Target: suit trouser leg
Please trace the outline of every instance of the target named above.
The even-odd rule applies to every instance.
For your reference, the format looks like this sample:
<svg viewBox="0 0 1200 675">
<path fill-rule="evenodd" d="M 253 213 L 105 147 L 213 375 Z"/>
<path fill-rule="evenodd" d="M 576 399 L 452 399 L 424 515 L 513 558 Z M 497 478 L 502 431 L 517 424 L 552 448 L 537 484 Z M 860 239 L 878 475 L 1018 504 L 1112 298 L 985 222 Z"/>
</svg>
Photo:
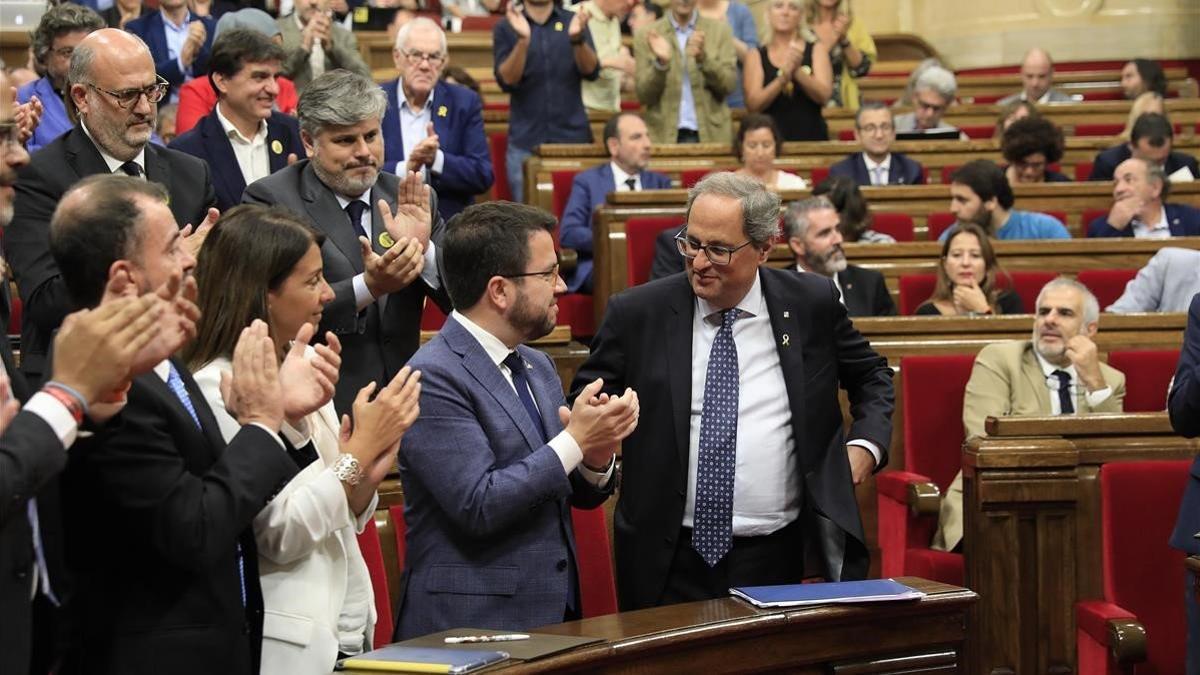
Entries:
<svg viewBox="0 0 1200 675">
<path fill-rule="evenodd" d="M 770 535 L 751 537 L 735 537 L 729 553 L 713 567 L 709 567 L 691 545 L 691 528 L 681 528 L 677 546 L 668 574 L 667 583 L 659 605 L 726 597 L 730 587 L 799 583 L 803 578 L 804 569 L 803 542 L 801 523 L 798 519 Z"/>
<path fill-rule="evenodd" d="M 1200 596 L 1200 576 L 1190 570 L 1185 570 L 1185 595 L 1184 600 L 1187 625 L 1186 672 L 1190 675 L 1200 675 Z"/>
</svg>

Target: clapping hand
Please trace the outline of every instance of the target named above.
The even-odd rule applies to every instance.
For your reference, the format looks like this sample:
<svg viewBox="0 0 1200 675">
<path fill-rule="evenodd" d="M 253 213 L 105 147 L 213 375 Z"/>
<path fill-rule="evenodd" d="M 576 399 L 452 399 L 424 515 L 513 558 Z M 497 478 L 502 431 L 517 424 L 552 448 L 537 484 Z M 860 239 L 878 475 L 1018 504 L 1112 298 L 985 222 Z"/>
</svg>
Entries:
<svg viewBox="0 0 1200 675">
<path fill-rule="evenodd" d="M 410 153 L 407 162 L 407 171 L 417 173 L 426 166 L 432 166 L 436 158 L 439 147 L 439 138 L 435 131 L 432 123 L 426 123 L 426 137 L 416 144 Z"/>
<path fill-rule="evenodd" d="M 180 59 L 185 66 L 191 66 L 199 54 L 206 41 L 207 35 L 207 30 L 203 22 L 197 19 L 190 22 L 188 29 L 188 33 L 180 53 Z"/>
<path fill-rule="evenodd" d="M 702 30 L 696 29 L 688 39 L 685 46 L 685 53 L 697 62 L 702 62 L 705 56 L 704 45 L 705 35 Z"/>
<path fill-rule="evenodd" d="M 339 376 L 341 344 L 336 336 L 329 331 L 326 335 L 327 344 L 314 346 L 315 355 L 306 357 L 306 350 L 317 329 L 310 323 L 304 323 L 298 331 L 280 367 L 279 378 L 285 399 L 284 404 L 285 417 L 293 426 L 297 426 L 300 420 L 319 409 L 332 399 Z"/>
<path fill-rule="evenodd" d="M 428 247 L 432 228 L 433 216 L 431 210 L 431 190 L 419 173 L 409 171 L 398 187 L 398 194 L 394 215 L 385 200 L 380 200 L 378 204 L 385 228 L 393 239 L 398 242 L 405 238 L 414 238 L 423 249 Z"/>
<path fill-rule="evenodd" d="M 671 59 L 671 48 L 666 38 L 654 30 L 648 30 L 646 37 L 649 48 L 660 64 L 665 66 Z"/>
<path fill-rule="evenodd" d="M 40 123 L 43 112 L 43 105 L 37 96 L 33 95 L 28 102 L 17 106 L 13 119 L 17 129 L 17 140 L 22 144 L 26 143 L 33 134 Z M 13 99 L 15 100 L 17 88 L 12 86 Z"/>
<path fill-rule="evenodd" d="M 512 29 L 521 40 L 528 40 L 531 35 L 531 29 L 527 19 L 523 12 L 524 8 L 522 3 L 516 2 L 510 2 L 506 10 L 505 17 Z"/>
<path fill-rule="evenodd" d="M 569 410 L 566 406 L 559 407 L 559 416 L 566 430 L 578 443 L 583 453 L 583 463 L 590 467 L 607 466 L 620 442 L 636 429 L 640 412 L 640 406 L 636 392 L 628 388 L 619 397 L 601 393 L 603 379 L 597 379 L 584 387 Z"/>
<path fill-rule="evenodd" d="M 573 40 L 579 39 L 586 27 L 590 18 L 590 14 L 584 6 L 580 5 L 574 15 L 568 27 L 568 37 Z"/>
<path fill-rule="evenodd" d="M 190 222 L 182 229 L 180 235 L 184 245 L 193 258 L 197 257 L 209 233 L 220 216 L 220 211 L 213 207 L 207 209 L 206 217 L 198 227 L 194 228 Z"/>
<path fill-rule="evenodd" d="M 123 390 L 135 373 L 133 365 L 137 354 L 158 337 L 162 329 L 163 303 L 153 293 L 141 296 L 116 298 L 94 309 L 86 309 L 68 315 L 54 339 L 54 358 L 51 379 L 77 391 L 90 405 L 102 400 L 114 391 Z"/>
<path fill-rule="evenodd" d="M 376 254 L 365 237 L 359 237 L 365 269 L 364 280 L 373 297 L 378 298 L 385 294 L 396 292 L 408 286 L 419 276 L 424 267 L 424 255 L 422 246 L 413 238 L 398 239 L 383 255 Z"/>
<path fill-rule="evenodd" d="M 234 349 L 232 364 L 232 373 L 222 372 L 220 390 L 226 409 L 241 425 L 260 424 L 278 434 L 284 418 L 284 400 L 279 378 L 279 368 L 274 342 L 269 335 L 266 323 L 256 318 L 249 327 L 244 328 Z"/>
</svg>

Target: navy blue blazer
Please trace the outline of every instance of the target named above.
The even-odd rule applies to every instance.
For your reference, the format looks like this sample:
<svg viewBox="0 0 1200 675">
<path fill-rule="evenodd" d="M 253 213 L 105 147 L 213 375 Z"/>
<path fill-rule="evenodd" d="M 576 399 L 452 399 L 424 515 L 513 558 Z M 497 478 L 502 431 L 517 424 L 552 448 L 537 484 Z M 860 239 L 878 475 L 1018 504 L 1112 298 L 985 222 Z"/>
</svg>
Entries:
<svg viewBox="0 0 1200 675">
<path fill-rule="evenodd" d="M 1191 300 L 1181 353 L 1168 400 L 1168 412 L 1174 430 L 1182 436 L 1193 438 L 1200 435 L 1200 294 Z M 1192 465 L 1174 531 L 1170 540 L 1171 546 L 1190 554 L 1200 554 L 1200 541 L 1193 536 L 1200 531 L 1200 456 L 1196 457 Z"/>
<path fill-rule="evenodd" d="M 1171 237 L 1200 235 L 1200 210 L 1184 204 L 1168 204 L 1164 204 Z M 1107 223 L 1107 214 L 1098 217 L 1091 222 L 1088 229 L 1089 237 L 1134 237 L 1133 228 L 1128 226 L 1121 230 L 1117 230 Z"/>
<path fill-rule="evenodd" d="M 916 185 L 925 183 L 922 165 L 901 153 L 892 152 L 888 178 L 888 185 Z M 851 178 L 860 186 L 871 186 L 870 176 L 864 160 L 864 153 L 858 152 L 850 155 L 831 166 L 829 172 L 829 176 L 843 176 Z"/>
<path fill-rule="evenodd" d="M 569 292 L 576 292 L 590 280 L 593 264 L 592 256 L 593 246 L 592 216 L 594 209 L 605 202 L 607 194 L 616 190 L 615 182 L 610 161 L 576 174 L 573 180 L 571 192 L 560 223 L 560 243 L 562 247 L 575 249 L 578 254 L 578 265 L 566 281 Z M 671 187 L 670 177 L 644 169 L 639 175 L 642 190 L 667 189 Z"/>
<path fill-rule="evenodd" d="M 193 129 L 178 137 L 169 144 L 170 148 L 181 151 L 205 161 L 210 168 L 217 198 L 217 208 L 223 211 L 240 204 L 247 184 L 239 166 L 231 143 L 217 117 L 216 107 L 198 122 Z M 300 136 L 298 123 L 294 117 L 274 111 L 267 121 L 267 144 L 271 174 L 287 166 L 288 154 L 294 154 L 298 160 L 307 157 Z"/>
<path fill-rule="evenodd" d="M 185 82 L 186 74 L 180 69 L 178 61 L 170 56 L 165 35 L 164 20 L 161 10 L 153 11 L 127 23 L 125 29 L 141 38 L 147 45 L 154 60 L 156 73 L 171 83 L 171 94 L 177 93 L 179 86 Z M 210 17 L 200 17 L 189 14 L 188 23 L 197 19 L 203 22 L 207 31 L 206 41 L 191 65 L 191 77 L 199 77 L 207 74 L 208 61 L 211 53 L 215 30 L 215 21 Z"/>
<path fill-rule="evenodd" d="M 1132 157 L 1132 151 L 1128 143 L 1122 143 L 1102 151 L 1094 158 L 1092 170 L 1089 176 L 1088 181 L 1111 181 L 1119 164 Z M 1200 168 L 1195 157 L 1183 153 L 1172 151 L 1168 156 L 1164 168 L 1167 176 L 1184 167 L 1188 167 L 1194 177 L 1200 178 Z"/>
<path fill-rule="evenodd" d="M 486 192 L 492 185 L 494 178 L 489 148 L 482 117 L 482 103 L 479 96 L 466 87 L 439 81 L 434 87 L 432 121 L 444 159 L 441 174 L 432 175 L 430 181 L 439 198 L 439 210 L 444 220 L 448 220 L 472 203 L 476 195 Z M 385 170 L 403 176 L 405 155 L 399 114 L 398 99 L 399 79 L 381 85 L 387 97 L 388 105 L 382 121 L 382 127 L 385 143 Z"/>
</svg>

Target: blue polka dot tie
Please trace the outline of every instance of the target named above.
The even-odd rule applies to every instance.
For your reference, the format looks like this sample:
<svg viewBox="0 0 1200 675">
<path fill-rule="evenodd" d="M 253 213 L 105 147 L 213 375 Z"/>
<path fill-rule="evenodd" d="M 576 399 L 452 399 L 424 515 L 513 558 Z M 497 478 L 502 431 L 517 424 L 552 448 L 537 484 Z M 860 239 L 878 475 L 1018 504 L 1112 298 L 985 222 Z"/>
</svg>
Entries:
<svg viewBox="0 0 1200 675">
<path fill-rule="evenodd" d="M 706 374 L 701 422 L 693 526 L 692 545 L 709 566 L 714 566 L 729 552 L 732 542 L 732 522 L 739 388 L 738 356 L 731 331 L 740 311 L 735 308 L 722 312 L 722 324 L 712 344 Z"/>
</svg>

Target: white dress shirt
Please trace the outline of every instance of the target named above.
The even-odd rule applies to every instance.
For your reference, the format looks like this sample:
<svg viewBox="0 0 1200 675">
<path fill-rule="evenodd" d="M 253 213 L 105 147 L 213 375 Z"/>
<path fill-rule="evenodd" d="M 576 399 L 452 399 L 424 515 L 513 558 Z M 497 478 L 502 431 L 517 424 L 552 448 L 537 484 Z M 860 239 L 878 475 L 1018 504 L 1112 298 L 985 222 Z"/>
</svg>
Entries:
<svg viewBox="0 0 1200 675">
<path fill-rule="evenodd" d="M 830 278 L 838 292 L 839 296 L 839 300 L 845 307 L 845 300 L 843 290 L 840 285 L 840 280 L 836 274 Z M 810 271 L 806 270 L 801 264 L 797 263 L 795 266 L 796 271 L 803 273 L 810 273 Z"/>
<path fill-rule="evenodd" d="M 246 138 L 222 112 L 222 105 L 219 101 L 215 106 L 218 120 L 231 144 L 236 160 L 241 170 L 246 186 L 271 174 L 270 168 L 267 141 L 268 130 L 266 120 L 260 120 L 259 128 L 252 138 Z"/>
<path fill-rule="evenodd" d="M 1081 386 L 1074 365 L 1061 368 L 1050 363 L 1034 348 L 1035 356 L 1045 376 L 1045 383 L 1048 389 L 1052 415 L 1062 414 L 1061 404 L 1058 396 L 1059 384 L 1058 377 L 1052 374 L 1059 369 L 1067 372 L 1070 377 L 1071 399 L 1075 402 L 1076 414 L 1087 411 L 1077 404 L 1081 399 L 1081 392 L 1088 408 L 1093 409 L 1108 399 L 1112 393 L 1111 386 L 1091 392 L 1086 392 L 1086 388 Z"/>
<path fill-rule="evenodd" d="M 867 169 L 868 175 L 871 181 L 871 185 L 887 185 L 889 181 L 891 156 L 890 153 L 880 162 L 873 161 L 867 153 L 862 153 L 863 160 Z"/>
<path fill-rule="evenodd" d="M 1130 225 L 1133 229 L 1133 236 L 1136 238 L 1151 239 L 1167 239 L 1171 237 L 1165 206 L 1160 207 L 1157 221 L 1153 223 L 1146 223 L 1136 217 L 1132 220 Z"/>
<path fill-rule="evenodd" d="M 610 167 L 614 177 L 615 191 L 619 192 L 643 190 L 639 174 L 627 174 L 618 166 L 616 162 L 610 162 Z M 632 190 L 626 181 L 631 178 L 634 179 L 634 186 Z"/>
<path fill-rule="evenodd" d="M 416 145 L 427 137 L 427 125 L 432 122 L 434 91 L 430 91 L 424 106 L 418 109 L 411 106 L 404 92 L 403 81 L 400 77 L 397 88 L 397 102 L 402 139 L 404 160 L 392 167 L 393 173 L 403 177 L 407 170 L 406 166 L 407 160 Z M 433 164 L 429 167 L 435 175 L 441 175 L 445 161 L 444 153 L 439 146 Z M 421 171 L 423 175 L 427 167 L 422 166 Z"/>
<path fill-rule="evenodd" d="M 88 129 L 85 122 L 81 119 L 80 125 L 86 135 L 100 154 L 109 169 L 110 173 L 120 173 L 125 174 L 121 167 L 126 163 L 109 154 L 100 144 L 96 142 L 95 138 Z M 145 179 L 146 175 L 145 162 L 145 149 L 144 146 L 131 161 L 141 167 L 141 178 Z"/>
<path fill-rule="evenodd" d="M 425 248 L 424 255 L 425 263 L 420 276 L 431 288 L 435 289 L 439 287 L 440 281 L 437 274 L 436 251 L 434 242 L 431 238 Z M 355 296 L 357 311 L 361 311 L 377 299 L 371 294 L 365 280 L 365 273 L 361 273 L 353 277 L 352 284 Z M 363 202 L 366 206 L 358 226 L 359 232 L 369 240 L 372 240 L 372 230 L 371 219 L 374 207 L 370 202 L 370 189 L 353 200 Z M 346 198 L 339 194 L 334 193 L 340 207 L 345 212 L 346 207 L 352 200 Z"/>
</svg>

